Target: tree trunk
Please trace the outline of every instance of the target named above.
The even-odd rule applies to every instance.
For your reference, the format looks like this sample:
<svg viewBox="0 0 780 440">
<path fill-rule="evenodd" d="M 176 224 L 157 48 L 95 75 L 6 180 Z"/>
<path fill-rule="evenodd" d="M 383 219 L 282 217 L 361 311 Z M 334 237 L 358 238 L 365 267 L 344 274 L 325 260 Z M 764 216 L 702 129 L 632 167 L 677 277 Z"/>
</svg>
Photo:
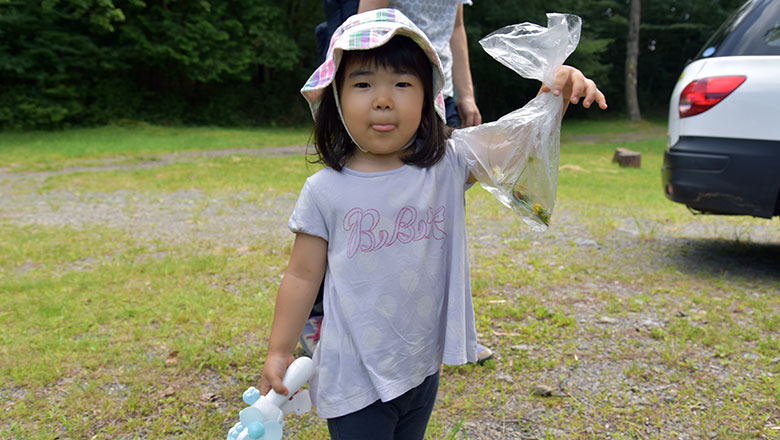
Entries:
<svg viewBox="0 0 780 440">
<path fill-rule="evenodd" d="M 617 162 L 621 167 L 632 167 L 641 168 L 641 153 L 624 148 L 617 148 L 614 154 L 612 161 L 613 163 Z"/>
<path fill-rule="evenodd" d="M 637 121 L 641 119 L 639 104 L 637 94 L 637 71 L 639 51 L 639 34 L 641 18 L 641 0 L 630 0 L 629 26 L 626 52 L 625 73 L 625 89 L 626 101 L 629 119 L 633 121 Z"/>
</svg>

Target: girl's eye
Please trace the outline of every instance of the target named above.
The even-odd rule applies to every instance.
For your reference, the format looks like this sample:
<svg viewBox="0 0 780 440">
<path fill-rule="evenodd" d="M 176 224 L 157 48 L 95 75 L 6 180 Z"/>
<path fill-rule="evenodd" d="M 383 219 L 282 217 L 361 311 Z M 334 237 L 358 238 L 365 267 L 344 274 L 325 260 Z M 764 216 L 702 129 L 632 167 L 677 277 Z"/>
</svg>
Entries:
<svg viewBox="0 0 780 440">
<path fill-rule="evenodd" d="M 404 88 L 407 87 L 411 87 L 411 84 L 408 82 L 400 82 L 396 84 L 396 86 Z"/>
<path fill-rule="evenodd" d="M 366 82 L 359 82 L 354 85 L 354 87 L 359 88 L 368 88 L 369 86 L 370 85 Z"/>
</svg>

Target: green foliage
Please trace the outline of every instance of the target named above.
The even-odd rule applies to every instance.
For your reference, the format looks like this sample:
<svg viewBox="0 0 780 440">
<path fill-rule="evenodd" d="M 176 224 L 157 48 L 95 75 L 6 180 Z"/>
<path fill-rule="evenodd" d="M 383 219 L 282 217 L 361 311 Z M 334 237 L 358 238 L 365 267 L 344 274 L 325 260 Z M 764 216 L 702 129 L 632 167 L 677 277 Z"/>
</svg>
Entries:
<svg viewBox="0 0 780 440">
<path fill-rule="evenodd" d="M 625 42 L 628 29 L 627 15 L 629 5 L 626 1 L 610 0 L 579 0 L 531 1 L 495 0 L 489 2 L 481 1 L 466 9 L 465 15 L 472 62 L 472 69 L 480 107 L 487 120 L 494 119 L 516 108 L 535 95 L 539 85 L 529 81 L 519 80 L 515 74 L 500 66 L 487 56 L 478 44 L 478 40 L 493 30 L 509 24 L 527 21 L 546 24 L 545 12 L 560 12 L 576 14 L 583 18 L 582 42 L 566 62 L 579 68 L 595 81 L 605 93 L 612 109 L 622 110 L 624 103 L 624 82 Z M 744 0 L 699 0 L 695 1 L 659 0 L 644 3 L 640 38 L 639 81 L 640 101 L 644 107 L 666 109 L 669 95 L 682 69 L 723 21 L 741 4 Z M 572 108 L 568 113 L 585 113 L 577 108 Z"/>
<path fill-rule="evenodd" d="M 92 89 L 96 83 L 96 77 L 92 73 L 103 69 L 102 64 L 113 64 L 116 59 L 108 49 L 99 45 L 97 38 L 105 34 L 121 16 L 109 2 L 95 2 L 87 0 L 68 2 L 49 1 L 40 3 L 13 0 L 0 5 L 0 80 L 6 88 L 0 97 L 0 126 L 24 127 L 29 126 L 46 127 L 60 125 L 74 119 L 90 119 L 86 108 L 94 99 Z"/>
<path fill-rule="evenodd" d="M 288 92 L 283 100 L 266 94 L 279 95 L 279 90 L 296 91 L 315 65 L 313 28 L 320 17 L 310 12 L 321 10 L 318 0 L 281 3 L 271 1 L 109 0 L 47 0 L 40 2 L 7 0 L 0 3 L 0 82 L 5 85 L 0 100 L 0 128 L 45 128 L 97 124 L 124 118 L 131 118 L 164 123 L 248 124 L 262 122 L 299 120 L 305 113 L 305 104 L 291 105 Z"/>
<path fill-rule="evenodd" d="M 715 31 L 744 1 L 740 0 L 719 0 L 688 2 L 669 0 L 644 2 L 644 15 L 640 38 L 639 81 L 642 85 L 640 89 L 640 101 L 648 107 L 668 103 L 669 95 L 677 81 L 680 73 L 685 65 L 692 59 Z"/>
<path fill-rule="evenodd" d="M 214 2 L 181 0 L 155 4 L 151 3 L 128 8 L 128 23 L 120 28 L 119 40 L 131 56 L 132 65 L 155 70 L 154 74 L 175 80 L 184 79 L 199 83 L 219 82 L 233 79 L 250 80 L 253 66 L 262 65 L 266 68 L 289 70 L 300 60 L 301 55 L 295 41 L 287 34 L 280 7 L 248 1 Z"/>
<path fill-rule="evenodd" d="M 297 91 L 317 64 L 314 28 L 323 18 L 321 0 L 272 1 L 261 0 L 0 0 L 0 129 L 53 128 L 75 125 L 94 125 L 128 118 L 164 124 L 250 125 L 260 123 L 299 123 L 310 120 L 307 107 Z M 499 27 L 520 22 L 546 23 L 545 12 L 570 12 L 584 18 L 580 45 L 568 61 L 594 79 L 606 94 L 612 110 L 621 110 L 624 99 L 624 69 L 627 2 L 616 0 L 493 0 L 477 2 L 464 10 L 472 70 L 479 105 L 486 120 L 493 120 L 525 103 L 536 94 L 539 86 L 535 81 L 525 81 L 490 58 L 479 46 L 478 40 Z M 665 109 L 672 88 L 686 62 L 694 56 L 714 30 L 744 0 L 659 0 L 643 3 L 638 86 L 642 109 Z M 586 113 L 573 106 L 569 114 Z"/>
<path fill-rule="evenodd" d="M 546 23 L 544 3 L 538 0 L 518 2 L 498 0 L 499 1 L 479 1 L 464 9 L 464 18 L 468 40 L 472 74 L 476 95 L 483 117 L 487 121 L 496 119 L 502 115 L 517 108 L 535 95 L 539 87 L 538 83 L 520 79 L 517 74 L 501 65 L 484 52 L 478 41 L 491 32 L 507 25 L 522 22 Z"/>
<path fill-rule="evenodd" d="M 614 37 L 597 32 L 599 19 L 594 20 L 590 15 L 597 15 L 598 7 L 594 7 L 594 2 L 571 0 L 552 2 L 532 1 L 518 2 L 505 0 L 487 2 L 475 2 L 473 6 L 466 9 L 465 14 L 472 64 L 472 71 L 481 111 L 487 120 L 495 119 L 517 108 L 537 94 L 539 83 L 522 80 L 513 72 L 501 66 L 485 53 L 477 41 L 494 30 L 513 23 L 530 22 L 541 24 L 547 24 L 546 13 L 551 12 L 571 13 L 583 17 L 583 26 L 580 45 L 566 63 L 576 66 L 585 72 L 601 86 L 609 83 L 608 74 L 613 66 L 609 59 L 605 61 L 603 56 Z"/>
<path fill-rule="evenodd" d="M 741 4 L 743 0 L 682 1 L 676 0 L 659 0 L 642 3 L 642 24 L 640 30 L 640 52 L 638 66 L 638 91 L 644 115 L 646 109 L 658 109 L 662 112 L 666 112 L 669 96 L 684 66 L 693 58 L 717 27 Z M 601 60 L 612 65 L 607 82 L 599 84 L 609 97 L 613 108 L 622 109 L 624 105 L 624 64 L 626 48 L 625 44 L 628 27 L 627 15 L 629 6 L 627 2 L 604 0 L 596 2 L 593 13 L 589 18 L 593 23 L 592 27 L 601 38 L 612 38 Z"/>
</svg>

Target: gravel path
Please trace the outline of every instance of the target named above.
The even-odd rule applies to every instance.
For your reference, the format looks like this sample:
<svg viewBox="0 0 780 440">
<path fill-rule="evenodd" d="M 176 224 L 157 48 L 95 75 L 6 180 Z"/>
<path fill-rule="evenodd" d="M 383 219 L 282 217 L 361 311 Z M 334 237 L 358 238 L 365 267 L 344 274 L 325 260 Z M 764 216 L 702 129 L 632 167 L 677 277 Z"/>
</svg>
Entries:
<svg viewBox="0 0 780 440">
<path fill-rule="evenodd" d="M 156 194 L 146 194 L 138 191 L 122 190 L 110 193 L 100 192 L 36 191 L 51 176 L 86 172 L 127 171 L 157 168 L 180 162 L 197 161 L 240 154 L 266 157 L 306 154 L 307 146 L 288 146 L 256 149 L 244 148 L 166 154 L 157 159 L 128 164 L 121 157 L 95 161 L 86 166 L 69 167 L 54 171 L 14 172 L 8 169 L 0 169 L 0 219 L 19 225 L 37 225 L 59 227 L 90 228 L 93 224 L 110 227 L 146 241 L 160 239 L 182 244 L 199 241 L 205 244 L 241 247 L 255 241 L 258 236 L 291 236 L 286 228 L 286 220 L 298 195 L 284 194 L 260 201 L 247 201 L 249 195 L 239 193 L 217 199 L 210 199 L 205 193 L 195 190 Z"/>
<path fill-rule="evenodd" d="M 18 172 L 0 167 L 0 219 L 22 225 L 30 224 L 87 228 L 94 224 L 111 227 L 144 239 L 158 238 L 180 242 L 192 241 L 193 237 L 206 242 L 218 241 L 230 245 L 242 246 L 259 235 L 265 236 L 288 235 L 286 228 L 286 218 L 292 210 L 296 195 L 280 195 L 261 202 L 247 202 L 246 194 L 235 194 L 230 197 L 211 200 L 200 191 L 182 191 L 157 195 L 123 190 L 111 193 L 95 192 L 77 194 L 60 190 L 41 192 L 36 190 L 51 176 L 76 173 L 152 169 L 180 162 L 196 161 L 239 154 L 264 157 L 305 154 L 307 150 L 306 145 L 264 148 L 242 148 L 166 154 L 152 160 L 129 163 L 122 157 L 85 161 L 83 165 L 69 167 L 52 171 Z M 656 130 L 622 134 L 619 139 L 632 140 L 655 138 L 663 135 Z M 604 135 L 584 135 L 565 139 L 569 142 L 590 143 L 598 141 Z M 568 235 L 576 234 L 577 222 L 563 221 L 560 229 Z M 487 238 L 485 232 L 474 232 L 481 241 Z M 557 220 L 567 215 L 559 208 Z M 197 214 L 199 225 L 191 220 Z"/>
</svg>

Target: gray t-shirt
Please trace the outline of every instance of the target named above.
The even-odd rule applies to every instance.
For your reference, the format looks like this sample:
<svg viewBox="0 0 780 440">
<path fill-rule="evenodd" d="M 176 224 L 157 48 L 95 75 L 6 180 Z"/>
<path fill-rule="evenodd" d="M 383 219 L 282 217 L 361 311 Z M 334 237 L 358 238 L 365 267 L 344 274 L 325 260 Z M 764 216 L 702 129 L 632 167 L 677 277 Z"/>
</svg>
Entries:
<svg viewBox="0 0 780 440">
<path fill-rule="evenodd" d="M 291 231 L 320 237 L 328 241 L 327 266 L 324 289 L 324 314 L 319 343 L 314 353 L 315 374 L 309 385 L 314 404 L 320 417 L 332 418 L 355 412 L 378 400 L 389 401 L 420 385 L 425 378 L 438 370 L 441 363 L 456 365 L 476 361 L 476 334 L 470 284 L 465 212 L 465 193 L 469 171 L 463 156 L 448 145 L 446 156 L 429 169 L 406 165 L 388 172 L 364 173 L 345 168 L 340 172 L 326 168 L 307 178 L 289 222 Z"/>
<path fill-rule="evenodd" d="M 400 10 L 424 32 L 433 45 L 442 63 L 445 78 L 445 82 L 442 93 L 445 98 L 454 96 L 454 91 L 452 79 L 452 69 L 453 63 L 450 42 L 458 7 L 461 3 L 470 5 L 472 0 L 390 0 L 387 7 Z"/>
</svg>

